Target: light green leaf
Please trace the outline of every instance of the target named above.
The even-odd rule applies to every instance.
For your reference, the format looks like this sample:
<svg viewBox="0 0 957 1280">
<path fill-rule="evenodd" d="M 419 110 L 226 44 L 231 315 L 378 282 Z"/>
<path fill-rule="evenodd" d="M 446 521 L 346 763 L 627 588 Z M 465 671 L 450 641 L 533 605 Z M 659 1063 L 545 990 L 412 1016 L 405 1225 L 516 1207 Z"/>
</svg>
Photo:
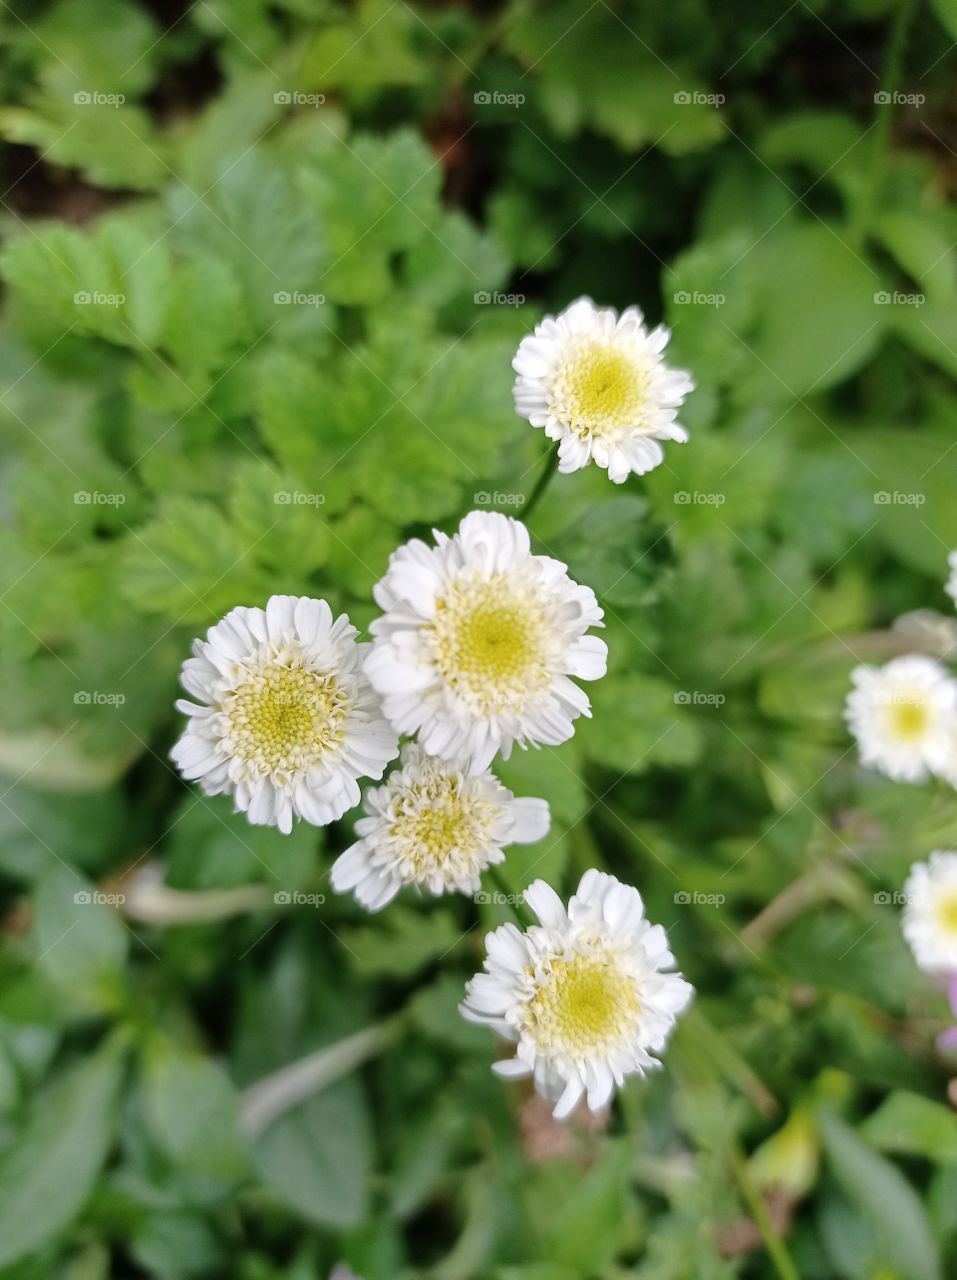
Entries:
<svg viewBox="0 0 957 1280">
<path fill-rule="evenodd" d="M 257 1140 L 254 1158 L 262 1180 L 278 1199 L 309 1222 L 341 1229 L 358 1223 L 366 1213 L 371 1159 L 371 1135 L 364 1096 L 357 1081 L 350 1079 L 339 1082 L 283 1116 Z"/>
<path fill-rule="evenodd" d="M 7 1264 L 32 1252 L 71 1222 L 86 1201 L 111 1144 L 122 1061 L 116 1045 L 108 1045 L 58 1079 L 36 1103 L 30 1120 L 0 1157 L 0 1265 Z"/>
<path fill-rule="evenodd" d="M 240 1135 L 237 1098 L 229 1079 L 215 1063 L 198 1052 L 183 1049 L 170 1040 L 156 1035 L 145 1050 L 142 1081 L 145 1115 L 150 1134 L 157 1147 L 180 1168 L 229 1182 L 242 1178 L 247 1164 L 247 1153 Z"/>
<path fill-rule="evenodd" d="M 941 1261 L 919 1196 L 897 1168 L 874 1151 L 844 1122 L 835 1115 L 825 1112 L 820 1115 L 820 1126 L 829 1168 L 847 1197 L 859 1210 L 877 1236 L 882 1253 L 890 1265 L 910 1280 L 942 1280 Z"/>
<path fill-rule="evenodd" d="M 124 966 L 131 936 L 118 915 L 118 903 L 108 901 L 108 896 L 58 862 L 48 867 L 38 881 L 34 901 L 37 966 L 64 995 L 85 1011 L 100 1011 L 116 1007 L 123 990 Z"/>
</svg>

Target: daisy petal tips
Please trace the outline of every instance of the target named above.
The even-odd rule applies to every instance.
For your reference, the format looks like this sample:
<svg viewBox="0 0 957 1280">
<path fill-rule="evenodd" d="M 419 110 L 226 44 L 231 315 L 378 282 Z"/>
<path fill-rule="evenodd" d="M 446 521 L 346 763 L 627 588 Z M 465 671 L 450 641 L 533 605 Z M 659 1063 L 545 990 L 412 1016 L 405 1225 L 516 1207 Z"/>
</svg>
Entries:
<svg viewBox="0 0 957 1280">
<path fill-rule="evenodd" d="M 658 466 L 665 459 L 660 440 L 687 441 L 687 431 L 675 421 L 678 410 L 695 385 L 688 372 L 670 369 L 661 357 L 671 335 L 664 325 L 647 331 L 639 308 L 629 307 L 619 315 L 613 308 L 597 308 L 591 299 L 583 296 L 555 317 L 548 316 L 520 344 L 512 365 L 517 375 L 514 390 L 516 412 L 559 444 L 559 471 L 568 474 L 593 462 L 607 470 L 611 480 L 621 484 L 631 472 L 640 476 Z"/>
<path fill-rule="evenodd" d="M 445 762 L 429 756 L 416 744 L 408 744 L 402 749 L 401 766 L 392 770 L 384 786 L 367 790 L 364 797 L 365 816 L 355 824 L 360 839 L 338 858 L 332 869 L 332 886 L 338 893 L 354 890 L 357 900 L 371 911 L 382 909 L 405 885 L 414 885 L 435 895 L 451 892 L 474 893 L 480 889 L 480 874 L 489 866 L 504 862 L 503 847 L 514 843 L 535 843 L 547 834 L 550 822 L 547 802 L 534 798 L 517 798 L 489 772 L 470 774 L 468 760 Z"/>
<path fill-rule="evenodd" d="M 381 715 L 378 701 L 361 668 L 363 646 L 356 643 L 357 632 L 344 614 L 335 619 L 326 601 L 289 596 L 272 596 L 264 609 L 237 607 L 210 629 L 205 640 L 197 640 L 180 676 L 184 687 L 196 701 L 180 700 L 176 707 L 190 718 L 170 756 L 187 780 L 198 782 L 207 795 L 228 793 L 253 825 L 273 825 L 289 834 L 294 816 L 320 826 L 335 820 L 360 801 L 358 777 L 379 778 L 399 750 L 395 733 Z"/>
<path fill-rule="evenodd" d="M 957 976 L 957 851 L 934 851 L 926 863 L 914 864 L 903 890 L 905 904 L 902 921 L 903 932 L 919 967 L 929 973 Z"/>
<path fill-rule="evenodd" d="M 495 1064 L 496 1073 L 509 1078 L 532 1077 L 538 1093 L 556 1103 L 555 1117 L 565 1118 L 584 1096 L 592 1111 L 605 1105 L 627 1076 L 643 1073 L 660 1065 L 658 1058 L 680 1013 L 689 1002 L 694 989 L 676 972 L 664 929 L 645 920 L 640 893 L 609 875 L 592 869 L 585 874 L 567 908 L 545 881 L 535 881 L 525 893 L 525 901 L 541 922 L 524 933 L 510 923 L 487 935 L 485 971 L 470 979 L 461 1011 L 466 1019 L 487 1025 L 517 1046 L 514 1057 Z"/>
<path fill-rule="evenodd" d="M 513 743 L 556 745 L 572 737 L 575 717 L 591 714 L 588 697 L 571 679 L 593 680 L 606 674 L 607 645 L 586 631 L 601 624 L 603 614 L 591 589 L 573 582 L 562 562 L 531 553 L 528 531 L 521 522 L 497 513 L 473 512 L 465 517 L 453 537 L 436 532 L 434 547 L 416 539 L 400 547 L 391 557 L 388 572 L 375 588 L 375 598 L 384 614 L 370 625 L 374 643 L 365 663 L 366 674 L 382 698 L 385 715 L 398 733 L 417 737 L 426 753 L 446 759 L 468 757 L 474 773 L 485 770 L 499 750 L 507 758 Z"/>
</svg>

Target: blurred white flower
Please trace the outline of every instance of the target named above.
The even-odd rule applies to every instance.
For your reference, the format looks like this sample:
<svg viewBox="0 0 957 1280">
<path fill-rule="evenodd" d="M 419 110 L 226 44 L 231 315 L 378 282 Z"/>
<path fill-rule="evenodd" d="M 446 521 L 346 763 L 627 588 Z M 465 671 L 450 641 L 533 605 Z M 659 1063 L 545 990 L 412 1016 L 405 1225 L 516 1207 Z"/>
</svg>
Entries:
<svg viewBox="0 0 957 1280">
<path fill-rule="evenodd" d="M 482 870 L 504 860 L 503 846 L 515 843 L 532 843 L 544 837 L 549 828 L 549 808 L 543 799 L 517 798 L 488 771 L 470 776 L 468 760 L 444 762 L 428 755 L 416 744 L 403 747 L 400 766 L 392 770 L 383 786 L 365 790 L 364 799 L 365 816 L 355 824 L 360 839 L 338 858 L 332 869 L 332 885 L 338 893 L 354 889 L 358 901 L 372 911 L 380 910 L 406 885 L 417 885 L 435 895 L 451 892 L 473 893 L 479 889 Z"/>
<path fill-rule="evenodd" d="M 578 470 L 591 461 L 608 470 L 610 479 L 621 484 L 631 472 L 642 475 L 660 464 L 665 456 L 659 440 L 687 441 L 687 432 L 675 421 L 678 409 L 695 385 L 687 372 L 669 369 L 661 355 L 671 335 L 664 325 L 647 332 L 640 309 L 630 306 L 618 316 L 613 308 L 597 308 L 590 298 L 582 297 L 555 317 L 548 316 L 520 344 L 512 365 L 517 375 L 514 392 L 517 413 L 559 443 L 559 471 L 566 473 Z"/>
<path fill-rule="evenodd" d="M 538 1092 L 557 1103 L 554 1114 L 560 1118 L 569 1114 L 584 1094 L 592 1111 L 603 1106 L 626 1076 L 660 1066 L 657 1057 L 694 990 L 678 973 L 664 972 L 674 965 L 664 929 L 645 920 L 638 891 L 595 869 L 585 873 L 566 910 L 555 891 L 539 879 L 526 890 L 525 901 L 541 922 L 524 933 L 509 923 L 487 935 L 485 971 L 470 979 L 461 1011 L 467 1019 L 488 1025 L 501 1036 L 517 1043 L 516 1057 L 494 1064 L 498 1074 L 511 1078 L 533 1075 Z"/>
<path fill-rule="evenodd" d="M 397 737 L 383 717 L 376 697 L 360 666 L 364 646 L 356 644 L 356 630 L 344 614 L 335 620 L 325 600 L 273 595 L 265 609 L 236 607 L 208 631 L 206 640 L 196 640 L 181 675 L 183 686 L 198 701 L 179 700 L 176 707 L 191 718 L 170 755 L 186 779 L 199 782 L 206 794 L 232 793 L 236 806 L 253 824 L 274 825 L 288 834 L 294 815 L 319 826 L 333 821 L 360 801 L 358 777 L 380 778 L 387 763 L 397 755 Z"/>
<path fill-rule="evenodd" d="M 948 563 L 950 570 L 950 576 L 945 589 L 957 605 L 957 550 L 949 552 Z"/>
<path fill-rule="evenodd" d="M 531 553 L 528 532 L 522 523 L 498 513 L 471 512 L 451 538 L 437 531 L 435 547 L 416 539 L 394 551 L 386 575 L 375 587 L 375 599 L 385 613 L 370 625 L 374 642 L 364 668 L 382 698 L 385 714 L 399 734 L 417 735 L 426 753 L 448 759 L 470 758 L 474 772 L 484 771 L 500 749 L 507 758 L 513 743 L 558 744 L 572 736 L 575 717 L 590 714 L 589 698 L 569 677 L 590 680 L 605 675 L 607 652 L 604 641 L 584 633 L 601 624 L 602 612 L 591 589 L 571 581 L 562 562 Z"/>
<path fill-rule="evenodd" d="M 957 974 L 957 851 L 934 851 L 927 862 L 914 864 L 904 887 L 905 906 L 902 921 L 902 929 L 920 968 L 931 973 Z"/>
<path fill-rule="evenodd" d="M 942 665 L 931 658 L 919 655 L 907 655 L 893 660 L 881 668 L 861 665 L 852 672 L 853 689 L 847 699 L 845 716 L 851 732 L 858 742 L 861 763 L 877 768 L 888 776 L 899 781 L 920 782 L 930 773 L 944 775 L 952 767 L 957 716 L 957 684 Z"/>
</svg>

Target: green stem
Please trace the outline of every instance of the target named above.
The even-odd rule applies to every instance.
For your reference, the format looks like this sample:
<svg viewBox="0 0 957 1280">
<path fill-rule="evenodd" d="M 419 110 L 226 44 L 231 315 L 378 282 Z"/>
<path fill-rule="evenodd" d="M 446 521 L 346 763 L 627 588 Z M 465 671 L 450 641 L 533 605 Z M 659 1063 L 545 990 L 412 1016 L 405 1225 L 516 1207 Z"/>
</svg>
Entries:
<svg viewBox="0 0 957 1280">
<path fill-rule="evenodd" d="M 900 84 L 904 52 L 915 0 L 903 0 L 898 10 L 890 32 L 881 83 L 881 91 L 885 98 L 878 106 L 878 116 L 871 154 L 870 170 L 862 187 L 850 229 L 850 243 L 860 250 L 869 231 L 872 214 L 884 173 L 894 109 L 894 96 Z"/>
<path fill-rule="evenodd" d="M 556 447 L 551 447 L 546 462 L 535 484 L 524 505 L 520 518 L 526 523 L 540 500 L 553 476 L 558 470 L 558 451 Z"/>
<path fill-rule="evenodd" d="M 261 1133 L 288 1110 L 332 1084 L 381 1051 L 392 1039 L 402 1018 L 399 1014 L 316 1051 L 263 1078 L 244 1091 L 241 1101 L 241 1118 L 244 1129 L 252 1136 Z"/>
<path fill-rule="evenodd" d="M 731 1153 L 732 1168 L 743 1198 L 759 1230 L 779 1280 L 801 1280 L 783 1240 L 775 1228 L 764 1200 L 752 1181 L 744 1157 L 736 1150 Z"/>
</svg>

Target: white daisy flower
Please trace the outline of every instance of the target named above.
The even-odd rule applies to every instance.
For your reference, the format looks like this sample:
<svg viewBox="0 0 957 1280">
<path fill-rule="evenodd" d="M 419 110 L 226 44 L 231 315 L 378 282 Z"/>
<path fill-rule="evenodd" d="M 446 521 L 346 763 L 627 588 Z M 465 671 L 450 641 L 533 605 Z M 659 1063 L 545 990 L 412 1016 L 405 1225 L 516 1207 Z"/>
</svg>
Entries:
<svg viewBox="0 0 957 1280">
<path fill-rule="evenodd" d="M 947 770 L 952 759 L 954 734 L 957 729 L 957 684 L 940 664 L 931 658 L 919 655 L 907 655 L 893 660 L 881 668 L 861 665 L 851 673 L 854 687 L 847 699 L 845 716 L 851 732 L 858 742 L 861 763 L 874 766 L 893 779 L 910 782 L 922 782 L 929 773 L 940 774 Z"/>
<path fill-rule="evenodd" d="M 694 990 L 679 974 L 664 971 L 674 965 L 664 929 L 645 920 L 640 894 L 611 876 L 592 869 L 584 875 L 566 910 L 556 892 L 540 879 L 527 888 L 524 900 L 541 922 L 524 933 L 509 923 L 487 935 L 485 971 L 470 979 L 461 1011 L 467 1019 L 488 1025 L 517 1045 L 516 1056 L 493 1065 L 499 1075 L 511 1078 L 533 1075 L 538 1093 L 558 1103 L 553 1114 L 560 1119 L 568 1115 L 584 1094 L 592 1111 L 606 1104 L 626 1076 L 660 1066 L 655 1054 L 662 1050 L 678 1016 Z"/>
<path fill-rule="evenodd" d="M 471 512 L 452 538 L 436 531 L 434 548 L 414 539 L 393 553 L 386 576 L 374 588 L 375 599 L 385 613 L 370 626 L 375 641 L 364 667 L 374 687 L 382 695 L 385 714 L 399 734 L 417 735 L 426 753 L 448 759 L 468 757 L 475 773 L 486 769 L 499 749 L 507 757 L 514 742 L 555 745 L 571 737 L 576 716 L 590 714 L 589 698 L 569 677 L 590 680 L 605 675 L 607 652 L 604 641 L 584 633 L 604 616 L 591 589 L 572 582 L 563 562 L 531 553 L 528 531 L 521 522 L 497 513 Z"/>
<path fill-rule="evenodd" d="M 957 974 L 957 851 L 934 851 L 927 862 L 914 864 L 904 887 L 905 906 L 902 921 L 903 932 L 920 968 L 933 973 Z"/>
<path fill-rule="evenodd" d="M 945 589 L 957 605 L 957 550 L 949 552 L 948 563 L 950 570 L 950 576 Z"/>
<path fill-rule="evenodd" d="M 356 643 L 357 632 L 345 614 L 335 619 L 325 600 L 273 595 L 264 609 L 236 607 L 208 631 L 206 640 L 196 640 L 181 675 L 183 686 L 198 701 L 179 700 L 176 707 L 191 718 L 170 755 L 186 779 L 199 782 L 206 794 L 232 793 L 237 808 L 254 824 L 275 826 L 290 833 L 294 816 L 320 826 L 333 821 L 360 801 L 359 776 L 379 778 L 398 751 L 396 735 L 382 717 L 378 701 L 360 666 L 365 646 Z"/>
<path fill-rule="evenodd" d="M 416 885 L 437 896 L 449 892 L 473 893 L 479 890 L 481 873 L 489 866 L 504 862 L 503 846 L 515 843 L 534 843 L 548 834 L 550 809 L 543 799 L 517 798 L 489 772 L 469 774 L 469 760 L 442 761 L 427 755 L 417 744 L 408 744 L 402 749 L 401 766 L 392 770 L 383 786 L 366 790 L 364 797 L 365 816 L 355 824 L 360 839 L 338 858 L 331 871 L 333 888 L 340 893 L 354 889 L 359 902 L 373 912 L 383 908 L 404 885 Z"/>
<path fill-rule="evenodd" d="M 569 474 L 592 461 L 608 470 L 610 480 L 621 484 L 631 472 L 642 475 L 660 464 L 665 456 L 659 440 L 687 441 L 687 431 L 675 421 L 678 408 L 695 386 L 688 372 L 670 369 L 661 357 L 671 335 L 664 325 L 647 332 L 640 309 L 630 306 L 618 316 L 613 308 L 597 308 L 590 298 L 583 296 L 556 317 L 547 317 L 520 344 L 512 365 L 517 375 L 514 392 L 517 413 L 559 443 L 559 471 Z"/>
</svg>

